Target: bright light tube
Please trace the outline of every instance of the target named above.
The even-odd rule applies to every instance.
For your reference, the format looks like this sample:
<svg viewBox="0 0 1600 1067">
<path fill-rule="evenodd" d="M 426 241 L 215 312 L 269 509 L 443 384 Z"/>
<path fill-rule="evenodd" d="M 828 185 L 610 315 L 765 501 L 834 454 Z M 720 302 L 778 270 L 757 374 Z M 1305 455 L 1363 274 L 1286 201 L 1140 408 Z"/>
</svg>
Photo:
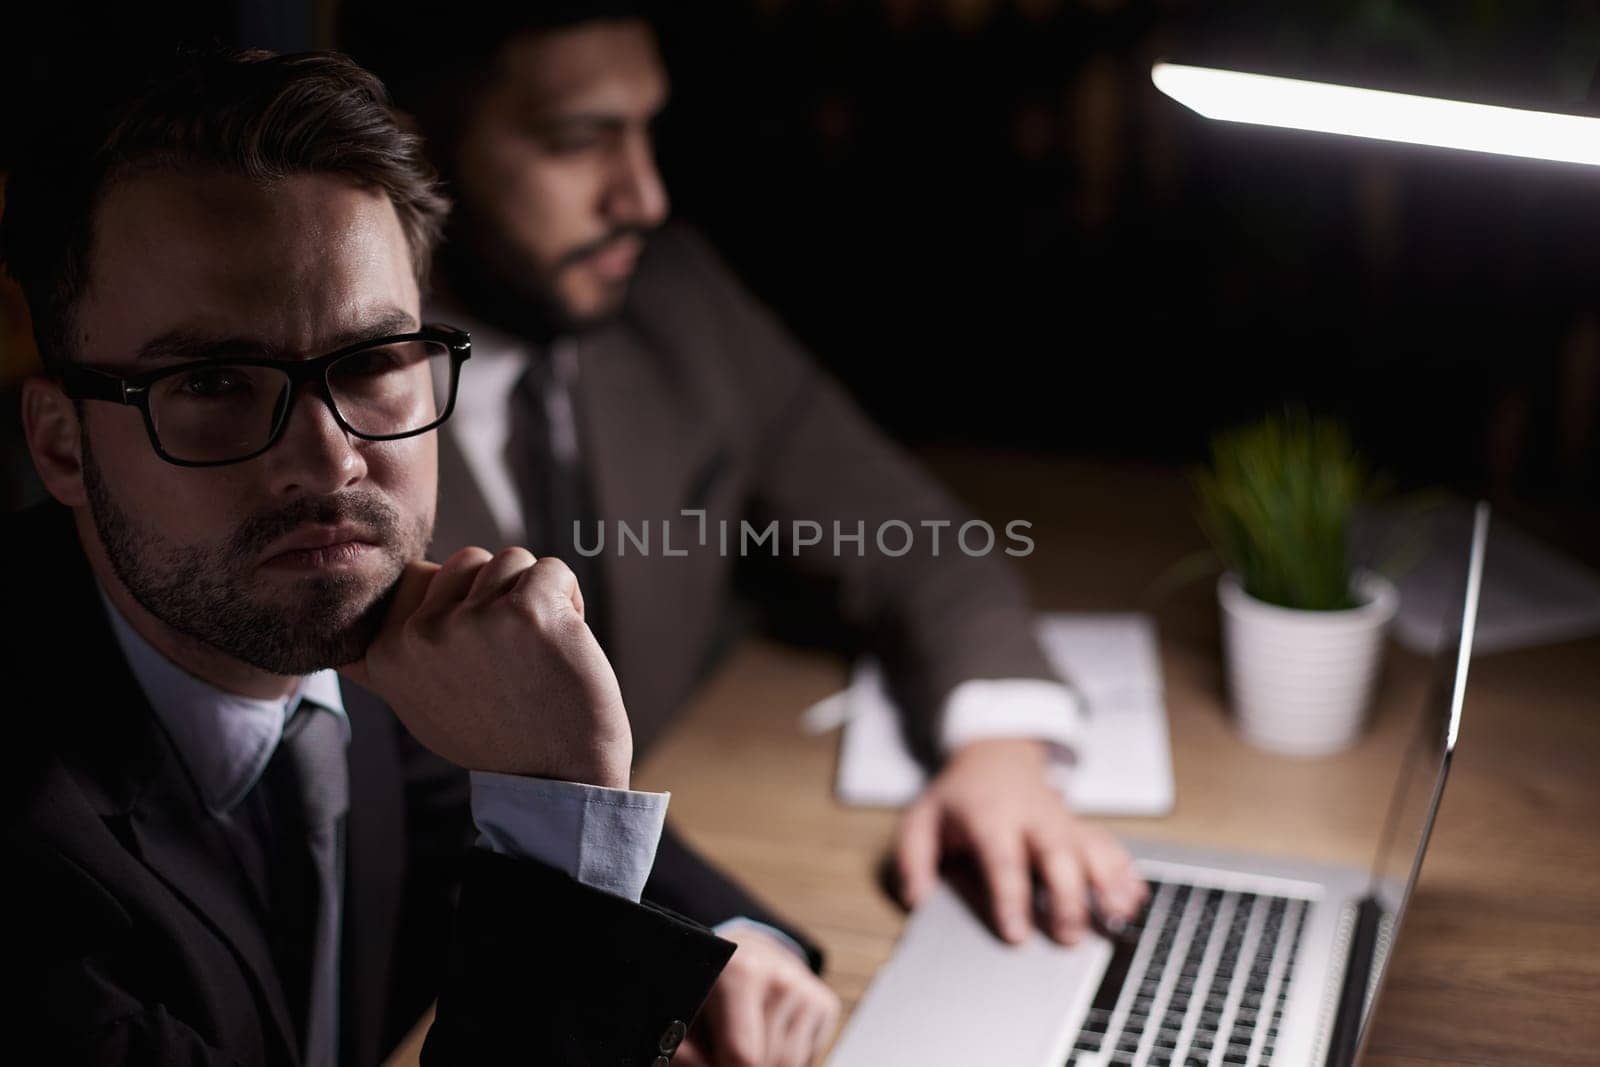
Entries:
<svg viewBox="0 0 1600 1067">
<path fill-rule="evenodd" d="M 1600 165 L 1600 119 L 1504 107 L 1201 67 L 1156 63 L 1151 70 L 1152 81 L 1164 93 L 1207 118 L 1294 129 L 1588 165 Z"/>
</svg>

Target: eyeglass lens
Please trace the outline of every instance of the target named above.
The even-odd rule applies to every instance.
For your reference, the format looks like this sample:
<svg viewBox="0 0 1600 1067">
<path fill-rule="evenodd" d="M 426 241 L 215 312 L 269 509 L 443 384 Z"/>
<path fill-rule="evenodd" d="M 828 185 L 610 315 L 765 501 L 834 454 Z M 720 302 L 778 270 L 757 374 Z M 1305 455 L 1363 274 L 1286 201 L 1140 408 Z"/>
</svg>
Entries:
<svg viewBox="0 0 1600 1067">
<path fill-rule="evenodd" d="M 150 411 L 162 449 L 173 458 L 193 462 L 217 462 L 249 456 L 267 446 L 285 413 L 292 382 L 283 370 L 268 366 L 217 364 L 169 375 L 153 384 L 149 394 Z M 438 341 L 413 340 L 360 350 L 335 361 L 326 372 L 331 396 L 340 416 L 357 434 L 379 437 L 417 431 L 437 421 L 449 405 L 452 361 L 450 347 Z"/>
</svg>

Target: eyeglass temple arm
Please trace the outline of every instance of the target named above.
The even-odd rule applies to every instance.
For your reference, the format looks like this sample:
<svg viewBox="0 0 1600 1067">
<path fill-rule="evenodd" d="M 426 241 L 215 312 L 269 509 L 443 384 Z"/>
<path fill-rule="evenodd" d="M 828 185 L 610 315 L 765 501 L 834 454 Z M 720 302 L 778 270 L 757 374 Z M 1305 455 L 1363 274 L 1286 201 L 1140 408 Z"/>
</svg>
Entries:
<svg viewBox="0 0 1600 1067">
<path fill-rule="evenodd" d="M 128 386 L 125 380 L 115 375 L 91 368 L 70 364 L 62 370 L 61 379 L 68 395 L 78 399 L 94 399 L 127 404 L 137 404 L 136 394 L 143 390 Z"/>
</svg>

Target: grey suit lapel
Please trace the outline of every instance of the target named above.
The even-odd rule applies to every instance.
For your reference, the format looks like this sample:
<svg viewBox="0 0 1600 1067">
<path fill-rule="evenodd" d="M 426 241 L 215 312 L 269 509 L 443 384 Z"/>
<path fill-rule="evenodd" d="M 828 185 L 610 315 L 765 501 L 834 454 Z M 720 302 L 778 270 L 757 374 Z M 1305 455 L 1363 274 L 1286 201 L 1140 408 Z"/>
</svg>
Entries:
<svg viewBox="0 0 1600 1067">
<path fill-rule="evenodd" d="M 713 429 L 698 414 L 690 383 L 675 377 L 660 353 L 648 349 L 624 322 L 584 338 L 580 347 L 579 380 L 574 398 L 584 454 L 599 519 L 607 524 L 606 574 L 616 574 L 618 587 L 647 581 L 653 561 L 631 550 L 619 558 L 615 543 L 615 520 L 650 523 L 651 555 L 659 557 L 660 521 L 684 522 L 678 512 L 701 502 L 688 499 L 698 491 L 693 483 L 719 453 Z M 585 544 L 593 544 L 593 531 L 585 531 Z M 680 537 L 673 548 L 686 547 Z"/>
<path fill-rule="evenodd" d="M 617 668 L 637 742 L 642 746 L 660 730 L 705 652 L 701 646 L 707 613 L 718 611 L 720 584 L 714 514 L 705 523 L 680 511 L 701 505 L 718 470 L 719 441 L 704 404 L 669 353 L 648 346 L 622 322 L 583 341 L 575 406 L 597 517 L 605 526 L 605 549 L 599 560 L 606 600 L 607 650 Z M 629 545 L 619 554 L 617 523 L 648 530 L 648 554 Z M 671 557 L 663 543 L 663 523 L 671 526 Z M 702 527 L 708 532 L 708 547 L 697 543 Z M 583 545 L 594 545 L 594 531 L 585 531 Z"/>
</svg>

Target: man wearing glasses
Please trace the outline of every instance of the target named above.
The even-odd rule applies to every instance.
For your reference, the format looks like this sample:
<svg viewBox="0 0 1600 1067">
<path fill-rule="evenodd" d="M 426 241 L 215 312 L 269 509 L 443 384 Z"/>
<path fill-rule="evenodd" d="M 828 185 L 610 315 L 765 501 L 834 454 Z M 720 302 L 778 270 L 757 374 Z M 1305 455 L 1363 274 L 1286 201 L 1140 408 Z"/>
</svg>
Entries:
<svg viewBox="0 0 1600 1067">
<path fill-rule="evenodd" d="M 26 442 L 52 501 L 5 520 L 7 709 L 4 925 L 8 1058 L 36 1064 L 377 1064 L 438 996 L 425 1062 L 667 1063 L 734 947 L 671 913 L 640 903 L 667 798 L 628 790 L 632 737 L 614 675 L 584 621 L 584 597 L 566 566 L 519 550 L 463 549 L 439 566 L 424 562 L 436 496 L 435 429 L 449 416 L 471 339 L 458 329 L 419 322 L 419 281 L 445 209 L 411 139 L 395 126 L 376 81 L 339 56 L 190 55 L 53 124 L 11 180 L 3 229 L 6 264 L 26 292 L 47 373 L 22 391 Z"/>
</svg>

